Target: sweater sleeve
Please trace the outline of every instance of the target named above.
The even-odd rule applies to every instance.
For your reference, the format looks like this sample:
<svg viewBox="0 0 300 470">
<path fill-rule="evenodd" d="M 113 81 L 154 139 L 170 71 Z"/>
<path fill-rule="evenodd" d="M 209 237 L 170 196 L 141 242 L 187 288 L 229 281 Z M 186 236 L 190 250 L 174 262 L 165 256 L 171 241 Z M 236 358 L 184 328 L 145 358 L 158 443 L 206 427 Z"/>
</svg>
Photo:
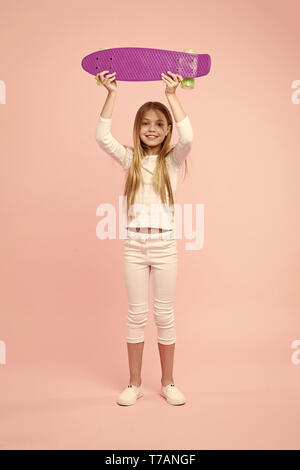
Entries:
<svg viewBox="0 0 300 470">
<path fill-rule="evenodd" d="M 193 131 L 190 120 L 187 114 L 184 119 L 178 122 L 175 122 L 179 135 L 179 139 L 177 143 L 170 153 L 170 157 L 177 167 L 180 167 L 190 152 L 192 147 L 193 138 L 194 136 Z"/>
<path fill-rule="evenodd" d="M 105 118 L 100 115 L 98 121 L 96 129 L 96 140 L 101 149 L 103 150 L 122 166 L 124 169 L 128 169 L 130 166 L 132 158 L 132 151 L 121 144 L 112 136 L 111 131 L 111 126 L 112 118 Z"/>
</svg>

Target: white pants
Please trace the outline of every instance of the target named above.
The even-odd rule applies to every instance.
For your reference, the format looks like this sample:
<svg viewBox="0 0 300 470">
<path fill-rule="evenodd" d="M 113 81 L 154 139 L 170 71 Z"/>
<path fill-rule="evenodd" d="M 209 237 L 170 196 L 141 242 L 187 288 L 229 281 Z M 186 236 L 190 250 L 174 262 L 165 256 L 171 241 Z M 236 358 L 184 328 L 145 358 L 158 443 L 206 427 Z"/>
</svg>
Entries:
<svg viewBox="0 0 300 470">
<path fill-rule="evenodd" d="M 157 341 L 162 344 L 175 344 L 176 338 L 174 312 L 174 300 L 176 287 L 178 255 L 177 246 L 177 241 L 175 238 L 167 239 L 162 238 L 167 235 L 163 232 L 158 234 L 160 238 L 151 238 L 151 234 L 145 233 L 143 237 L 139 232 L 134 232 L 140 236 L 136 238 L 128 238 L 123 241 L 123 264 L 125 281 L 128 299 L 128 328 L 126 340 L 129 343 L 136 343 L 144 341 L 144 329 L 147 322 L 148 310 L 149 309 L 148 302 L 149 277 L 151 272 L 152 279 L 153 297 L 153 310 L 154 318 L 157 328 Z M 175 232 L 171 231 L 171 237 Z"/>
</svg>

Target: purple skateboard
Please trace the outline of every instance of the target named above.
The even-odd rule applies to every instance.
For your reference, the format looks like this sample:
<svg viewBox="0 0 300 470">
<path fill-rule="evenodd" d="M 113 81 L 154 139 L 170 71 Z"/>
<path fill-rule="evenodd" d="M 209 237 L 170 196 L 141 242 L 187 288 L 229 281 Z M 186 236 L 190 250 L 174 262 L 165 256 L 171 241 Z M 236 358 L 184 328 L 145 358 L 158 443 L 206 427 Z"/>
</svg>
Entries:
<svg viewBox="0 0 300 470">
<path fill-rule="evenodd" d="M 207 54 L 200 54 L 185 52 L 181 52 L 159 49 L 128 47 L 119 48 L 103 49 L 97 52 L 92 53 L 84 57 L 81 63 L 83 69 L 94 76 L 107 69 L 109 73 L 116 72 L 115 79 L 123 81 L 154 81 L 161 80 L 161 73 L 167 74 L 168 71 L 180 75 L 185 79 L 198 77 L 209 74 L 211 63 L 211 57 Z"/>
</svg>

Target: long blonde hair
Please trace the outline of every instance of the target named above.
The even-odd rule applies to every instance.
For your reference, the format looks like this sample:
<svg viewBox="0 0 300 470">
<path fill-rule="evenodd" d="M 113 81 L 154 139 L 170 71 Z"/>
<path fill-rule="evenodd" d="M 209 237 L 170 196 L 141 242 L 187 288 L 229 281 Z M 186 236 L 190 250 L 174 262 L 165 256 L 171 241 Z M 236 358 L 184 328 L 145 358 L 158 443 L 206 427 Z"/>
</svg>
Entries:
<svg viewBox="0 0 300 470">
<path fill-rule="evenodd" d="M 126 181 L 123 195 L 127 197 L 127 217 L 131 205 L 134 204 L 136 194 L 141 184 L 144 184 L 141 168 L 141 163 L 145 155 L 145 145 L 140 141 L 139 133 L 144 115 L 150 109 L 162 111 L 167 121 L 167 125 L 170 125 L 170 129 L 162 143 L 159 151 L 156 165 L 153 176 L 152 182 L 155 192 L 160 195 L 161 200 L 163 204 L 166 204 L 166 190 L 167 188 L 169 199 L 169 206 L 173 206 L 174 202 L 174 198 L 166 163 L 166 158 L 174 147 L 170 147 L 170 143 L 172 135 L 173 123 L 171 114 L 166 106 L 163 103 L 150 101 L 143 104 L 138 110 L 135 117 L 133 132 L 133 139 L 134 145 L 133 152 L 133 156 Z M 187 162 L 185 158 L 185 177 L 187 172 Z"/>
</svg>

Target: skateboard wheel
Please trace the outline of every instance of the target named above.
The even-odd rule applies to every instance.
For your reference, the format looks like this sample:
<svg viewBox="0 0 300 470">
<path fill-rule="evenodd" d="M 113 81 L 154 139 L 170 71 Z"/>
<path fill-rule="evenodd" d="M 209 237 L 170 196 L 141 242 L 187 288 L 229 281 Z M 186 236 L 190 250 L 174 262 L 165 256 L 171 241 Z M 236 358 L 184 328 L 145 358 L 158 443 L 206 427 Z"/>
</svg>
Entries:
<svg viewBox="0 0 300 470">
<path fill-rule="evenodd" d="M 186 78 L 181 81 L 181 87 L 184 88 L 193 89 L 195 85 L 195 79 L 193 78 Z M 190 49 L 184 49 L 183 52 L 190 53 L 194 53 L 194 54 L 198 53 L 194 50 Z"/>
<path fill-rule="evenodd" d="M 181 81 L 181 87 L 184 88 L 192 89 L 194 88 L 195 80 L 194 78 L 186 78 Z"/>
</svg>

